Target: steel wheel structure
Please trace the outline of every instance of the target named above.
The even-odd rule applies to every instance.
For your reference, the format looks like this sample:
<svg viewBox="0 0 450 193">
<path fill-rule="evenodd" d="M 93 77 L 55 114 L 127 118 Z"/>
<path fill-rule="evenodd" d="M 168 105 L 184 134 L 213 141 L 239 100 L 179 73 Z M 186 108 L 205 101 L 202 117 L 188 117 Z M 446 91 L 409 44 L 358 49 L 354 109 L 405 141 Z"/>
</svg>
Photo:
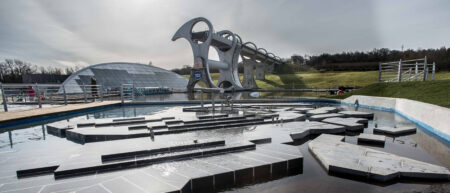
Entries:
<svg viewBox="0 0 450 193">
<path fill-rule="evenodd" d="M 213 26 L 210 21 L 203 17 L 199 17 L 191 20 L 182 25 L 172 37 L 172 41 L 182 38 L 186 39 L 190 44 L 193 52 L 194 60 L 194 67 L 191 72 L 189 81 L 187 87 L 188 91 L 193 91 L 195 84 L 200 81 L 204 82 L 207 87 L 212 88 L 222 88 L 226 90 L 243 90 L 257 88 L 254 78 L 254 70 L 256 67 L 257 75 L 257 80 L 264 80 L 264 73 L 273 71 L 273 65 L 278 65 L 283 63 L 280 58 L 262 48 L 258 48 L 254 43 L 249 42 L 243 43 L 241 38 L 236 34 L 230 31 L 226 30 L 215 32 Z M 240 55 L 244 66 L 244 76 L 243 83 L 240 82 L 238 71 L 238 59 Z M 218 69 L 220 73 L 217 85 L 211 80 L 210 69 Z M 219 56 L 219 61 L 209 59 L 209 50 L 212 46 L 217 52 Z M 209 29 L 197 32 L 193 32 L 194 26 L 203 22 Z"/>
</svg>

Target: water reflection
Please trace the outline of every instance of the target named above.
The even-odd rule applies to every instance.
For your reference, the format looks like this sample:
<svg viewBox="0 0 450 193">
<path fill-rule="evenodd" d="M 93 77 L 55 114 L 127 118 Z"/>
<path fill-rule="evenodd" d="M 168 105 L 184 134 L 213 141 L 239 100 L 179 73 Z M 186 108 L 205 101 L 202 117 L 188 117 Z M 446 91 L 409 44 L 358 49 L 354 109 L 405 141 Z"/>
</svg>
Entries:
<svg viewBox="0 0 450 193">
<path fill-rule="evenodd" d="M 44 124 L 29 126 L 16 130 L 5 131 L 0 134 L 0 150 L 3 148 L 16 149 L 19 143 L 21 148 L 26 146 L 26 148 L 47 148 L 49 145 L 42 143 L 37 144 L 37 142 L 47 141 L 46 143 L 58 141 L 57 145 L 61 146 L 70 145 L 72 142 L 50 135 L 46 135 L 46 128 Z M 63 121 L 97 119 L 108 118 L 133 117 L 147 115 L 160 114 L 163 112 L 167 115 L 175 116 L 184 120 L 186 113 L 180 113 L 183 106 L 178 105 L 176 106 L 136 106 L 120 107 L 104 110 L 64 119 Z M 448 147 L 426 133 L 418 130 L 417 134 L 414 134 L 403 137 L 388 137 L 387 139 L 392 144 L 406 144 L 414 148 L 423 147 L 431 156 L 436 158 L 439 162 L 448 167 L 450 166 L 450 151 Z M 372 133 L 374 127 L 408 125 L 414 125 L 414 124 L 400 116 L 393 113 L 379 111 L 351 106 L 331 105 L 338 107 L 343 110 L 355 110 L 369 112 L 374 112 L 375 116 L 374 120 L 369 121 L 365 132 Z M 220 132 L 234 132 L 233 137 L 237 137 L 245 131 L 239 129 L 233 130 L 219 130 L 212 132 L 196 132 L 195 135 L 206 137 L 212 137 L 224 134 Z M 394 153 L 403 154 L 407 156 L 411 155 L 413 152 L 406 153 L 401 147 Z M 315 104 L 318 106 L 330 106 L 330 104 Z M 348 136 L 346 140 L 353 141 L 352 137 Z M 199 113 L 193 113 L 188 116 L 194 116 Z M 383 151 L 390 149 L 386 148 Z M 158 140 L 154 138 L 151 140 Z"/>
<path fill-rule="evenodd" d="M 9 148 L 13 149 L 16 144 L 22 143 L 26 143 L 32 141 L 38 141 L 42 140 L 42 141 L 46 140 L 46 126 L 44 125 L 39 125 L 41 126 L 36 126 L 28 129 L 18 130 L 9 130 L 7 131 L 8 137 L 7 135 L 8 140 L 6 141 L 1 139 L 5 136 L 3 133 L 0 133 L 0 149 L 9 146 Z"/>
<path fill-rule="evenodd" d="M 202 96 L 204 100 L 211 100 L 212 98 L 217 99 L 225 99 L 230 95 L 233 100 L 248 99 L 256 99 L 251 96 L 249 91 L 245 91 L 243 92 L 238 92 L 216 93 L 202 93 L 198 92 L 194 93 L 183 93 L 161 94 L 154 95 L 138 96 L 135 97 L 135 101 L 141 101 L 139 102 L 150 101 L 176 101 L 197 100 L 201 100 Z M 319 96 L 314 92 L 260 92 L 260 98 L 264 99 L 271 98 L 290 97 L 294 97 Z"/>
</svg>

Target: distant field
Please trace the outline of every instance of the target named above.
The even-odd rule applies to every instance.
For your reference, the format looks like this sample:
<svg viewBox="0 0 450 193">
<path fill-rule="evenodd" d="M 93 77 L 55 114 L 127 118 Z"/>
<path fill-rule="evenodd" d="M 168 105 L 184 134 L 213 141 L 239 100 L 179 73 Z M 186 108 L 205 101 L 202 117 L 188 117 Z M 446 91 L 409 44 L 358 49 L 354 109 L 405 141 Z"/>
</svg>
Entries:
<svg viewBox="0 0 450 193">
<path fill-rule="evenodd" d="M 266 74 L 266 80 L 261 81 L 259 80 L 256 81 L 258 86 L 263 89 L 284 88 L 335 88 L 339 86 L 365 86 L 369 85 L 378 81 L 378 71 L 368 71 L 364 72 L 322 72 L 324 73 L 317 72 L 307 73 L 285 74 Z M 435 75 L 435 80 L 450 80 L 450 72 L 440 72 Z M 217 73 L 213 73 L 212 76 L 213 81 L 217 81 L 219 74 Z M 242 79 L 242 74 L 240 74 L 240 78 Z M 186 75 L 184 76 L 188 78 L 190 76 Z"/>
<path fill-rule="evenodd" d="M 450 108 L 450 79 L 447 78 L 447 80 L 427 81 L 423 82 L 421 81 L 413 82 L 391 83 L 376 83 L 354 91 L 340 95 L 332 96 L 329 98 L 334 98 L 343 99 L 348 97 L 352 95 L 358 95 L 375 96 L 388 97 L 403 98 L 420 101 L 428 103 L 434 104 L 445 107 Z"/>
</svg>

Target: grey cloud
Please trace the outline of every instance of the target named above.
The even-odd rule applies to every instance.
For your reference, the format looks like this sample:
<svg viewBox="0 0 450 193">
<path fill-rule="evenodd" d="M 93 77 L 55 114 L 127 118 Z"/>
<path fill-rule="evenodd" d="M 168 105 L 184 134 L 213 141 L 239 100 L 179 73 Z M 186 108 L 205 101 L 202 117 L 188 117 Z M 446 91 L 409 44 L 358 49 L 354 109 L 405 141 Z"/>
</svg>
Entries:
<svg viewBox="0 0 450 193">
<path fill-rule="evenodd" d="M 58 65 L 65 66 L 71 63 L 84 65 L 116 61 L 137 62 L 146 63 L 151 60 L 154 65 L 169 69 L 192 63 L 192 56 L 189 45 L 183 41 L 171 42 L 171 37 L 178 27 L 191 18 L 202 16 L 211 20 L 216 30 L 228 29 L 242 36 L 245 41 L 251 41 L 282 57 L 288 57 L 293 54 L 317 54 L 325 52 L 339 52 L 351 50 L 369 50 L 380 47 L 399 48 L 401 44 L 411 48 L 448 46 L 450 43 L 447 37 L 450 31 L 450 26 L 446 25 L 445 18 L 449 18 L 448 8 L 450 3 L 446 1 L 399 1 L 377 0 L 366 1 L 354 0 L 337 1 L 333 0 L 302 1 L 286 0 L 277 1 L 263 0 L 248 0 L 210 1 L 204 0 L 182 1 L 169 0 L 153 1 L 139 0 L 121 1 L 61 0 L 57 1 L 45 0 L 34 1 L 18 0 L 2 0 L 0 4 L 0 59 L 9 58 L 19 58 L 41 65 Z"/>
</svg>

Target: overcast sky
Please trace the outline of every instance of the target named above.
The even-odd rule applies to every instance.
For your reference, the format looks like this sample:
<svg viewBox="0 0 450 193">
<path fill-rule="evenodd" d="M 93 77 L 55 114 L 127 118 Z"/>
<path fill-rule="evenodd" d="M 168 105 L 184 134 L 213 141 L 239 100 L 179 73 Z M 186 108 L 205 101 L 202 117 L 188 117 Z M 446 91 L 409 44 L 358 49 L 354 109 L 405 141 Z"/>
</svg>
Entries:
<svg viewBox="0 0 450 193">
<path fill-rule="evenodd" d="M 246 41 L 251 41 L 283 58 L 287 58 L 294 54 L 314 54 L 361 50 L 365 51 L 385 47 L 392 49 L 401 49 L 402 44 L 406 49 L 450 47 L 450 0 L 312 0 L 308 1 L 296 0 L 224 0 L 220 1 L 204 0 L 164 0 L 158 1 L 144 0 L 0 0 L 0 60 L 7 58 L 16 58 L 39 65 L 61 67 L 79 65 L 83 66 L 106 62 L 113 62 L 117 61 L 145 63 L 152 61 L 153 65 L 167 69 L 177 68 L 192 63 L 192 52 L 186 40 L 171 41 L 171 37 L 182 24 L 191 19 L 200 16 L 205 17 L 211 21 L 216 31 L 227 29 L 239 34 Z"/>
</svg>

